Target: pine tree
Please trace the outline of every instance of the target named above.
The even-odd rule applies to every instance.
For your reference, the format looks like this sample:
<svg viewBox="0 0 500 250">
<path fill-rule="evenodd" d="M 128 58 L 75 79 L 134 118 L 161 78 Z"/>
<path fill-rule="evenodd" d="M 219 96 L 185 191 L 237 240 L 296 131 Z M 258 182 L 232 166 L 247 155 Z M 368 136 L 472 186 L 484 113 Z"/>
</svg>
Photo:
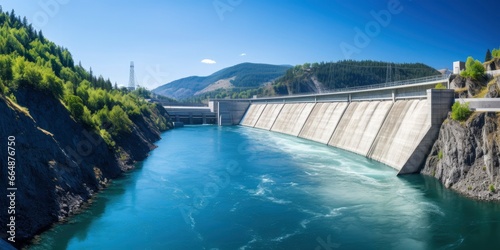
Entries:
<svg viewBox="0 0 500 250">
<path fill-rule="evenodd" d="M 490 50 L 488 48 L 486 54 L 485 58 L 485 61 L 483 62 L 487 62 L 491 60 L 492 60 L 492 54 Z"/>
</svg>

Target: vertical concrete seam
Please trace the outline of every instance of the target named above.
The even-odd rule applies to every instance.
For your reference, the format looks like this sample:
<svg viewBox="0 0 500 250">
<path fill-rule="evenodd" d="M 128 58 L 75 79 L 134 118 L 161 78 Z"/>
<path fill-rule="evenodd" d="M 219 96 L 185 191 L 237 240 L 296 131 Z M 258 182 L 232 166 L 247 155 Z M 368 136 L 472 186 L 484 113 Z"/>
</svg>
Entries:
<svg viewBox="0 0 500 250">
<path fill-rule="evenodd" d="M 335 127 L 326 144 L 327 145 L 329 145 L 330 141 L 332 140 L 337 128 L 338 128 L 339 125 L 342 120 L 344 115 L 345 115 L 345 113 L 349 107 L 352 103 L 353 102 L 347 102 L 347 106 L 344 109 L 341 115 L 340 114 L 340 118 Z M 338 102 L 336 107 L 337 108 L 339 103 Z"/>
<path fill-rule="evenodd" d="M 309 113 L 306 119 L 305 120 L 305 121 L 296 137 L 299 137 L 308 121 L 310 117 L 313 112 L 313 111 L 316 107 L 318 103 L 315 102 L 313 107 Z"/>
<path fill-rule="evenodd" d="M 278 115 L 277 113 L 276 117 L 273 122 L 269 129 L 269 131 L 271 131 L 273 127 L 276 122 L 276 121 L 281 113 L 281 112 L 286 104 L 284 103 L 285 104 L 281 104 L 282 105 L 280 109 L 279 110 Z M 280 104 L 276 104 L 279 105 L 280 105 Z"/>
<path fill-rule="evenodd" d="M 252 127 L 255 127 L 257 123 L 258 123 L 268 104 L 267 103 L 265 104 L 261 104 L 259 105 L 264 105 L 264 107 L 260 113 L 257 119 L 254 123 Z"/>
<path fill-rule="evenodd" d="M 394 103 L 391 103 L 391 107 L 387 113 L 385 114 L 384 119 L 379 129 L 378 130 L 376 135 L 367 153 L 366 157 L 367 157 L 370 159 L 374 159 L 370 156 L 373 154 L 374 146 L 378 140 L 380 133 L 386 122 L 387 118 L 392 111 L 395 105 L 395 101 Z"/>
</svg>

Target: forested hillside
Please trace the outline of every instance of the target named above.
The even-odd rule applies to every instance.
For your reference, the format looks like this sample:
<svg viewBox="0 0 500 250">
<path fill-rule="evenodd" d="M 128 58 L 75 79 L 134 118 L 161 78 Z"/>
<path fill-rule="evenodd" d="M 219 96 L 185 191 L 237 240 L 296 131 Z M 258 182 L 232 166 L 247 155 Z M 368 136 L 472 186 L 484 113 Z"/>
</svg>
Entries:
<svg viewBox="0 0 500 250">
<path fill-rule="evenodd" d="M 327 91 L 334 89 L 376 84 L 386 82 L 389 76 L 390 81 L 395 81 L 435 75 L 440 75 L 438 71 L 424 64 L 418 63 L 393 63 L 373 61 L 353 61 L 349 60 L 347 61 L 314 63 L 312 64 L 307 63 L 303 65 L 298 65 L 288 70 L 284 76 L 276 81 L 272 86 L 271 92 L 277 95 L 281 95 L 303 93 L 315 93 Z"/>
<path fill-rule="evenodd" d="M 160 132 L 168 129 L 171 125 L 167 112 L 159 105 L 149 103 L 144 99 L 151 94 L 143 89 L 131 92 L 113 87 L 110 80 L 86 70 L 79 64 L 75 64 L 70 52 L 45 38 L 42 32 L 34 29 L 25 18 L 17 17 L 14 12 L 4 13 L 0 11 L 0 141 L 4 146 L 0 153 L 0 208 L 14 207 L 0 211 L 0 246 L 6 242 L 21 248 L 37 234 L 78 211 L 97 192 L 108 185 L 112 179 L 118 177 L 122 172 L 134 167 L 135 162 L 145 159 L 151 150 L 155 148 L 154 142 L 160 139 Z M 15 199 L 7 200 L 7 188 L 14 188 Z"/>
<path fill-rule="evenodd" d="M 266 85 L 258 85 L 251 88 L 252 84 L 247 84 L 243 87 L 217 88 L 209 92 L 201 93 L 186 100 L 196 102 L 200 102 L 209 98 L 250 98 L 254 95 L 261 96 L 271 96 L 295 94 L 308 93 L 320 93 L 343 88 L 369 85 L 383 83 L 388 80 L 395 81 L 410 79 L 441 74 L 438 71 L 424 64 L 418 63 L 395 63 L 372 61 L 341 61 L 337 62 L 307 63 L 290 68 L 280 77 Z M 193 81 L 200 78 L 186 79 L 186 80 Z"/>
<path fill-rule="evenodd" d="M 75 64 L 70 52 L 66 49 L 46 39 L 41 31 L 37 31 L 28 23 L 26 18 L 21 19 L 13 12 L 0 14 L 0 93 L 15 102 L 18 88 L 32 88 L 41 92 L 50 93 L 53 97 L 62 100 L 74 119 L 84 124 L 89 128 L 97 130 L 110 146 L 114 146 L 114 138 L 129 132 L 133 119 L 143 115 L 152 115 L 156 126 L 162 130 L 166 130 L 168 125 L 165 118 L 157 113 L 156 106 L 145 102 L 138 93 L 130 93 L 125 89 L 119 89 L 113 88 L 111 81 L 101 76 L 94 76 L 92 70 L 87 71 L 79 64 Z"/>
</svg>

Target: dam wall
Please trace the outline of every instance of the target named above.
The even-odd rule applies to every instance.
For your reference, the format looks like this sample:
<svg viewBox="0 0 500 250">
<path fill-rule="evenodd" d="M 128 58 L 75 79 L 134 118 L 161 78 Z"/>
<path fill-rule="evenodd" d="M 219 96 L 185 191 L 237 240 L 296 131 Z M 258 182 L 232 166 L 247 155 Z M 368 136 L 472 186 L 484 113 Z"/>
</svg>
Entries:
<svg viewBox="0 0 500 250">
<path fill-rule="evenodd" d="M 406 174 L 419 172 L 438 134 L 441 124 L 446 117 L 453 102 L 453 91 L 432 89 L 427 91 L 427 96 L 415 98 L 376 98 L 370 101 L 365 99 L 345 101 L 328 101 L 314 102 L 304 99 L 296 102 L 280 103 L 264 103 L 256 102 L 251 104 L 240 124 L 244 126 L 253 127 L 278 132 L 311 140 L 356 153 L 383 163 L 397 170 L 399 174 Z"/>
<path fill-rule="evenodd" d="M 337 103 L 333 102 L 331 103 L 317 103 L 314 107 L 302 130 L 299 135 L 299 137 L 319 142 L 325 144 L 327 144 L 329 141 L 348 105 L 348 102 Z"/>
<path fill-rule="evenodd" d="M 231 125 L 236 125 L 240 123 L 247 110 L 251 103 L 247 101 L 218 101 L 215 106 L 213 102 L 210 106 L 211 111 L 217 114 L 218 125 L 222 126 Z"/>
<path fill-rule="evenodd" d="M 285 104 L 267 104 L 262 112 L 262 113 L 259 118 L 254 127 L 267 130 L 270 130 L 274 124 L 284 105 Z"/>
<path fill-rule="evenodd" d="M 367 155 L 370 158 L 394 167 L 398 170 L 403 167 L 413 151 L 419 144 L 431 127 L 428 105 L 426 100 L 410 100 L 408 101 L 399 101 L 395 102 L 384 123 L 376 139 L 373 143 L 370 150 Z"/>
<path fill-rule="evenodd" d="M 350 151 L 361 155 L 366 156 L 382 125 L 393 103 L 392 101 L 364 101 L 360 102 L 351 102 L 344 114 L 333 135 L 328 144 L 329 145 Z"/>
<path fill-rule="evenodd" d="M 271 131 L 283 133 L 295 136 L 298 136 L 302 129 L 311 112 L 315 105 L 314 103 L 296 103 L 292 104 L 284 104 L 284 105 L 271 130 Z"/>
</svg>

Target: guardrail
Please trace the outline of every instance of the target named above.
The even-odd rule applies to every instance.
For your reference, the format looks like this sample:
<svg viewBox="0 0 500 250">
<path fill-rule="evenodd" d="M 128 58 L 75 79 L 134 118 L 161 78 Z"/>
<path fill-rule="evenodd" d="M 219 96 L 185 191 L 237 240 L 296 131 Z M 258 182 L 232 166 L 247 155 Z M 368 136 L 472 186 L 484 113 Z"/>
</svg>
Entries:
<svg viewBox="0 0 500 250">
<path fill-rule="evenodd" d="M 325 91 L 321 93 L 304 93 L 292 95 L 280 95 L 269 97 L 260 97 L 257 99 L 271 99 L 290 98 L 301 97 L 318 96 L 331 94 L 336 93 L 348 92 L 359 91 L 363 90 L 376 89 L 409 85 L 421 83 L 443 81 L 448 81 L 451 74 L 444 74 L 446 75 L 441 75 L 424 77 L 398 81 L 383 83 L 361 86 L 351 87 L 332 89 Z M 251 101 L 255 99 L 251 98 L 249 99 L 212 99 L 209 101 L 222 101 L 226 100 L 235 101 Z"/>
<path fill-rule="evenodd" d="M 363 90 L 371 89 L 384 88 L 391 87 L 421 83 L 438 81 L 443 80 L 448 80 L 450 73 L 445 75 L 433 76 L 418 78 L 392 82 L 375 84 L 371 85 L 360 86 L 354 87 L 350 87 L 338 89 L 333 89 L 322 93 L 348 92 L 350 91 Z"/>
</svg>

